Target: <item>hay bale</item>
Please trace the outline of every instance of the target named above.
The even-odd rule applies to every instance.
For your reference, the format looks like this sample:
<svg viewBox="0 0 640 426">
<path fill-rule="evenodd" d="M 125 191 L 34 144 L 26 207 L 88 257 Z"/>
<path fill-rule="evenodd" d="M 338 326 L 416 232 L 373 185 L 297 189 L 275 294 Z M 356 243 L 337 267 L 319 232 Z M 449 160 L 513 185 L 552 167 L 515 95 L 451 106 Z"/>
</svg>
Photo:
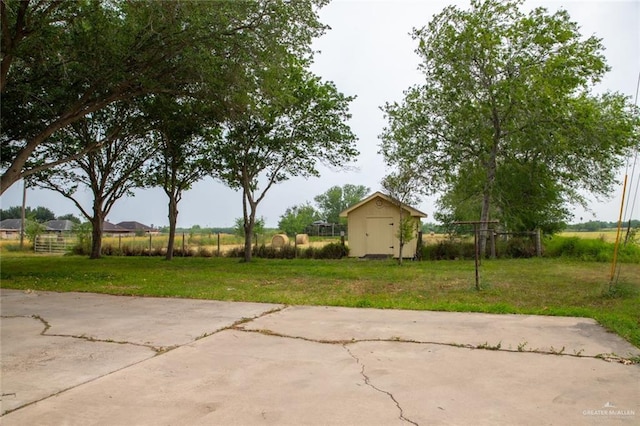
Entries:
<svg viewBox="0 0 640 426">
<path fill-rule="evenodd" d="M 283 247 L 289 243 L 288 235 L 284 234 L 277 234 L 273 236 L 271 244 L 273 248 L 279 249 Z"/>
<path fill-rule="evenodd" d="M 297 234 L 296 237 L 296 245 L 302 245 L 309 244 L 309 238 L 308 234 Z"/>
</svg>

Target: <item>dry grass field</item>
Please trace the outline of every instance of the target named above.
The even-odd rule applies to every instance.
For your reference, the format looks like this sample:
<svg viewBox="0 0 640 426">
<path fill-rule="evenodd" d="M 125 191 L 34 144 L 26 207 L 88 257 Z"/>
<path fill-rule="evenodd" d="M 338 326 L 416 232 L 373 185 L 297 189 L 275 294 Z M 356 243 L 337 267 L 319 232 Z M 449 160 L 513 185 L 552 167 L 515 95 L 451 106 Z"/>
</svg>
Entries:
<svg viewBox="0 0 640 426">
<path fill-rule="evenodd" d="M 588 239 L 600 239 L 605 242 L 614 243 L 616 239 L 617 231 L 615 230 L 602 230 L 598 231 L 579 231 L 581 232 L 573 231 L 567 231 L 559 233 L 558 235 L 564 237 L 576 237 Z M 621 233 L 621 237 L 624 238 L 624 233 Z"/>
</svg>

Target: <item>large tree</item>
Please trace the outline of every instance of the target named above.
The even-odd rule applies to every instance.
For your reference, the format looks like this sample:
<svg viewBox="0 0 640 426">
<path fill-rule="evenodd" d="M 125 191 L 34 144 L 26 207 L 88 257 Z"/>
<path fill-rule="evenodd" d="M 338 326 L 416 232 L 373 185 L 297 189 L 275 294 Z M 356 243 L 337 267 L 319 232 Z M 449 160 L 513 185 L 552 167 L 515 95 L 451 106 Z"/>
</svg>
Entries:
<svg viewBox="0 0 640 426">
<path fill-rule="evenodd" d="M 463 219 L 484 221 L 481 231 L 486 231 L 489 219 L 500 219 L 513 228 L 540 226 L 547 222 L 567 217 L 566 203 L 586 203 L 581 189 L 604 196 L 612 189 L 616 172 L 629 148 L 638 144 L 638 113 L 624 96 L 614 93 L 593 95 L 590 91 L 607 71 L 601 41 L 594 36 L 584 38 L 565 10 L 550 14 L 545 8 L 537 8 L 525 14 L 521 9 L 522 1 L 473 0 L 469 10 L 448 6 L 425 27 L 414 30 L 413 36 L 417 41 L 424 82 L 407 90 L 402 103 L 388 103 L 383 108 L 389 123 L 381 135 L 381 150 L 387 163 L 394 165 L 408 165 L 419 171 L 429 192 L 446 194 L 444 205 L 456 211 L 458 204 L 470 212 L 476 211 L 478 216 Z M 459 203 L 460 199 L 476 203 L 475 208 Z"/>
<path fill-rule="evenodd" d="M 197 94 L 232 110 L 253 82 L 244 78 L 247 61 L 277 55 L 281 51 L 309 52 L 309 43 L 299 43 L 323 28 L 317 20 L 315 8 L 324 4 L 326 0 L 273 0 L 208 2 L 187 0 L 141 1 L 112 0 L 108 1 L 1 0 L 2 56 L 0 89 L 2 94 L 0 148 L 2 172 L 0 179 L 0 194 L 19 179 L 53 166 L 78 158 L 109 140 L 99 140 L 77 152 L 70 152 L 64 157 L 53 156 L 41 148 L 54 133 L 111 104 L 159 93 L 181 96 Z"/>
<path fill-rule="evenodd" d="M 126 195 L 131 194 L 132 189 L 143 184 L 146 173 L 144 166 L 156 149 L 155 143 L 149 136 L 138 111 L 122 104 L 113 104 L 106 108 L 87 116 L 57 134 L 56 138 L 63 138 L 63 141 L 50 141 L 51 148 L 64 149 L 68 152 L 80 152 L 98 140 L 108 140 L 99 150 L 92 150 L 68 163 L 47 169 L 33 176 L 33 180 L 37 186 L 56 191 L 72 201 L 92 225 L 92 243 L 90 258 L 95 259 L 101 257 L 103 223 L 116 201 Z M 84 205 L 80 189 L 89 189 L 93 198 L 90 209 Z M 67 155 L 64 151 L 59 155 Z"/>
<path fill-rule="evenodd" d="M 147 119 L 157 142 L 158 149 L 152 160 L 146 182 L 152 186 L 161 186 L 168 198 L 169 236 L 167 246 L 166 259 L 171 260 L 173 255 L 178 214 L 178 205 L 184 192 L 195 183 L 211 173 L 212 165 L 216 155 L 213 142 L 219 135 L 219 129 L 208 105 L 193 99 L 176 99 L 166 96 L 154 96 L 145 106 L 145 119 Z"/>
<path fill-rule="evenodd" d="M 344 210 L 359 202 L 370 192 L 370 188 L 363 185 L 346 184 L 342 186 L 333 186 L 323 193 L 316 196 L 314 200 L 317 204 L 323 218 L 330 223 L 339 223 L 340 219 L 339 214 Z"/>
<path fill-rule="evenodd" d="M 222 140 L 216 150 L 218 154 L 215 176 L 232 188 L 241 190 L 243 195 L 243 214 L 245 233 L 245 261 L 251 261 L 251 239 L 258 206 L 272 186 L 295 176 L 308 177 L 320 175 L 317 166 L 319 162 L 334 167 L 342 167 L 350 162 L 358 153 L 354 146 L 356 139 L 346 122 L 349 118 L 348 107 L 352 99 L 340 93 L 332 83 L 322 81 L 304 69 L 305 64 L 293 59 L 287 74 L 275 73 L 270 70 L 260 70 L 261 84 L 255 92 L 251 93 L 245 109 L 226 122 Z"/>
</svg>

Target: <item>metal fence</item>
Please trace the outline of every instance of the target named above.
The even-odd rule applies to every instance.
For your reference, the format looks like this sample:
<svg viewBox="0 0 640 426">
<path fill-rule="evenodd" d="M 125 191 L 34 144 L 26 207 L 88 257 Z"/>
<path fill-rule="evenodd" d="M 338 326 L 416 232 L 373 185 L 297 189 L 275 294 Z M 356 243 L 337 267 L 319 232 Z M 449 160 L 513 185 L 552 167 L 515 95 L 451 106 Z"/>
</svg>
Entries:
<svg viewBox="0 0 640 426">
<path fill-rule="evenodd" d="M 61 235 L 46 234 L 37 236 L 34 243 L 34 249 L 36 253 L 65 253 L 72 248 L 76 241 L 75 238 L 68 239 Z"/>
</svg>

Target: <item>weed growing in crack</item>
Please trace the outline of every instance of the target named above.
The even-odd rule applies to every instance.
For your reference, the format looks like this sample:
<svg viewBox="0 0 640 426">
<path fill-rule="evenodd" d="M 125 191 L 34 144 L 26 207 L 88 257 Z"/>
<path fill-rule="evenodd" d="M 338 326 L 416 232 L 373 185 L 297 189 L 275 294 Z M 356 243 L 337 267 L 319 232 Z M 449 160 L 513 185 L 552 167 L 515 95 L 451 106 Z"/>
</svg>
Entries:
<svg viewBox="0 0 640 426">
<path fill-rule="evenodd" d="M 552 354 L 557 355 L 561 355 L 564 353 L 565 349 L 564 345 L 561 349 L 555 349 L 552 345 L 549 352 Z"/>
<path fill-rule="evenodd" d="M 478 349 L 493 350 L 500 350 L 501 348 L 501 340 L 499 343 L 495 345 L 491 345 L 486 342 L 475 347 Z"/>
<path fill-rule="evenodd" d="M 519 344 L 518 345 L 518 349 L 517 347 L 518 352 L 524 352 L 528 343 L 529 342 L 525 341 Z"/>
<path fill-rule="evenodd" d="M 614 353 L 606 353 L 602 354 L 598 354 L 594 357 L 608 362 L 617 362 L 626 365 L 640 364 L 640 355 L 633 355 L 627 358 L 618 355 Z"/>
</svg>

